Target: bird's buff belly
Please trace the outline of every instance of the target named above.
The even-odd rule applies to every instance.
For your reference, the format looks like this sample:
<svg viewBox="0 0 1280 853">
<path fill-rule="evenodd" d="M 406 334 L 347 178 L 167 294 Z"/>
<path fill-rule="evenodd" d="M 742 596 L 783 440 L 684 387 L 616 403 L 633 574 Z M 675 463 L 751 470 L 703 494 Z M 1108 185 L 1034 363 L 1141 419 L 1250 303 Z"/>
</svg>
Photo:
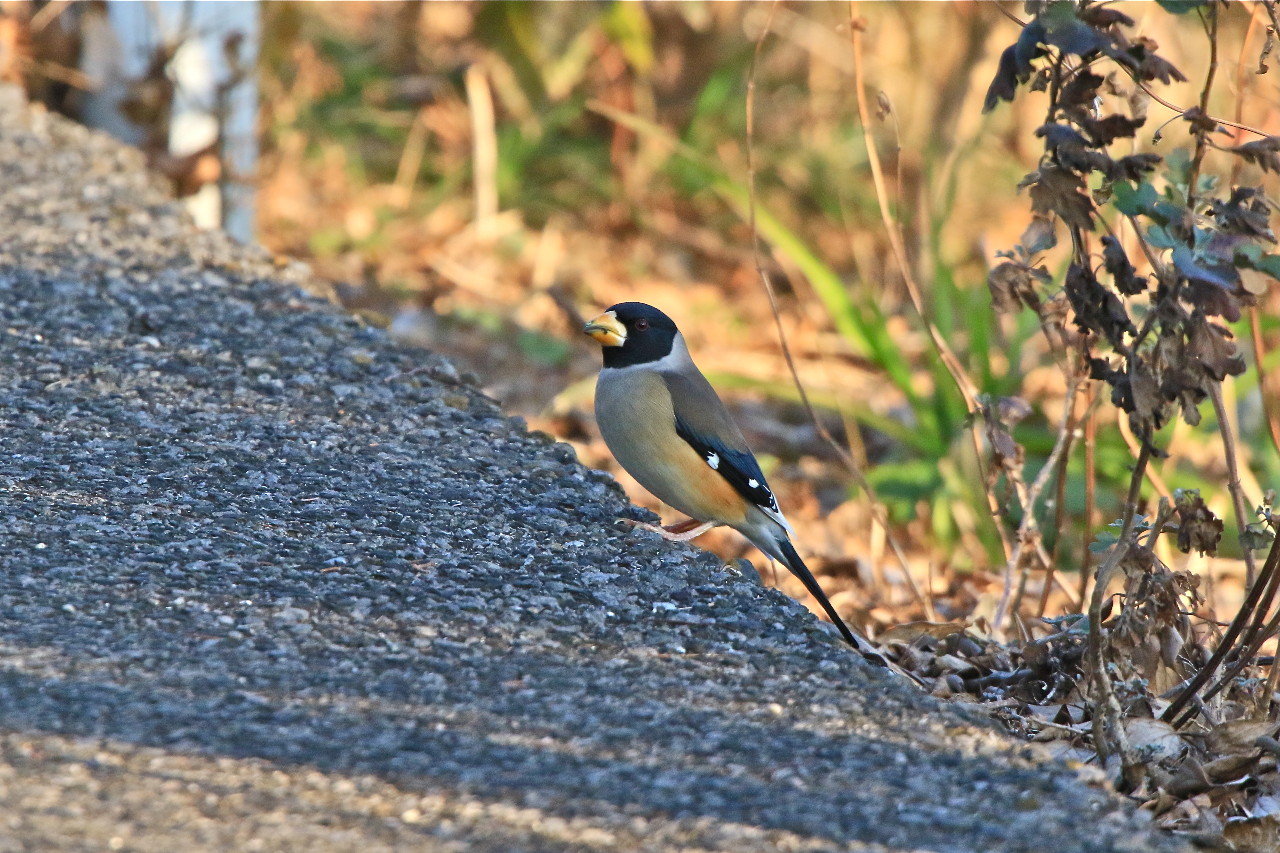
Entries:
<svg viewBox="0 0 1280 853">
<path fill-rule="evenodd" d="M 615 407 L 608 418 L 598 418 L 602 435 L 613 456 L 641 485 L 659 499 L 678 511 L 700 521 L 713 521 L 733 526 L 745 522 L 746 503 L 727 481 L 712 469 L 696 451 L 675 433 L 673 413 L 669 410 L 661 412 L 642 411 L 636 400 L 597 394 L 597 410 L 603 405 Z"/>
</svg>

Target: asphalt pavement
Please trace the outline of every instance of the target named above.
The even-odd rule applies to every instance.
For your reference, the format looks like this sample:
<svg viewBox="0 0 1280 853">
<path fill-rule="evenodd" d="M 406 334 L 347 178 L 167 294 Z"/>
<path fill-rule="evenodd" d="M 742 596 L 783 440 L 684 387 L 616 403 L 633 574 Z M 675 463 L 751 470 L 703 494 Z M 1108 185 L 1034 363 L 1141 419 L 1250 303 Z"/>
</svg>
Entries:
<svg viewBox="0 0 1280 853">
<path fill-rule="evenodd" d="M 644 518 L 607 476 L 582 467 L 570 447 L 525 429 L 438 355 L 401 346 L 317 296 L 307 268 L 192 228 L 134 152 L 55 117 L 24 110 L 0 95 L 0 853 L 11 851 L 735 851 L 1170 851 L 1184 849 L 1119 798 L 998 732 L 981 709 L 939 703 L 850 652 L 801 605 L 699 551 L 615 524 L 617 517 Z"/>
</svg>

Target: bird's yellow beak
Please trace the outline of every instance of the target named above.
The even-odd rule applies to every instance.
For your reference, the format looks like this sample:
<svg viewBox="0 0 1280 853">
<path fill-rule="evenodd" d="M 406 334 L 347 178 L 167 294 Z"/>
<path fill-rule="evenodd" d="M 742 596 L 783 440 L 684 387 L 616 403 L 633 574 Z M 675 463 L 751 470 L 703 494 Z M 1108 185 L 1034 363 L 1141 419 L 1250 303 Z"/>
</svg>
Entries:
<svg viewBox="0 0 1280 853">
<path fill-rule="evenodd" d="M 621 346 L 625 343 L 627 335 L 626 327 L 619 321 L 613 311 L 607 311 L 588 323 L 584 328 L 584 333 L 592 337 L 603 346 Z"/>
</svg>

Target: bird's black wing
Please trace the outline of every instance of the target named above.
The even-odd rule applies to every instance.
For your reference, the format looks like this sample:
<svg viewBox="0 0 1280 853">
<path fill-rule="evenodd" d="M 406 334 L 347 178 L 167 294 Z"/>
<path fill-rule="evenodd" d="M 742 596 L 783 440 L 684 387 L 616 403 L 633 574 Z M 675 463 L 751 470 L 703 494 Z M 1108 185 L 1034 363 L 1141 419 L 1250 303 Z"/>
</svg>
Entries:
<svg viewBox="0 0 1280 853">
<path fill-rule="evenodd" d="M 728 482 L 742 497 L 761 508 L 780 515 L 777 501 L 767 483 L 757 461 L 752 452 L 730 448 L 723 442 L 699 433 L 677 415 L 676 420 L 676 430 L 678 435 L 695 449 L 708 465 Z"/>
<path fill-rule="evenodd" d="M 698 370 L 691 365 L 692 370 L 677 372 L 663 372 L 662 376 L 671 396 L 677 434 L 695 450 L 709 466 L 724 478 L 743 498 L 776 516 L 785 527 L 776 501 L 755 458 L 742 434 L 712 387 Z"/>
</svg>

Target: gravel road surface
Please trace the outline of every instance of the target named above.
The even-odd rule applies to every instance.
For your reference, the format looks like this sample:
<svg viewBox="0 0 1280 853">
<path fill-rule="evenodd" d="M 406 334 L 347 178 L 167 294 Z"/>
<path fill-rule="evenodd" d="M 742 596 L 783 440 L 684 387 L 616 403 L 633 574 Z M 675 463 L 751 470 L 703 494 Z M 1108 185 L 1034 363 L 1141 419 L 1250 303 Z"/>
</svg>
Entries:
<svg viewBox="0 0 1280 853">
<path fill-rule="evenodd" d="M 435 355 L 402 347 L 305 291 L 307 270 L 190 227 L 133 152 L 53 117 L 20 110 L 6 95 L 0 114 L 0 851 L 219 851 L 1105 851 L 1183 850 L 1118 799 L 997 733 L 980 712 L 939 704 L 851 654 L 800 605 L 701 552 L 614 524 L 619 516 L 643 517 L 607 477 L 578 465 L 571 448 L 525 429 Z"/>
</svg>

